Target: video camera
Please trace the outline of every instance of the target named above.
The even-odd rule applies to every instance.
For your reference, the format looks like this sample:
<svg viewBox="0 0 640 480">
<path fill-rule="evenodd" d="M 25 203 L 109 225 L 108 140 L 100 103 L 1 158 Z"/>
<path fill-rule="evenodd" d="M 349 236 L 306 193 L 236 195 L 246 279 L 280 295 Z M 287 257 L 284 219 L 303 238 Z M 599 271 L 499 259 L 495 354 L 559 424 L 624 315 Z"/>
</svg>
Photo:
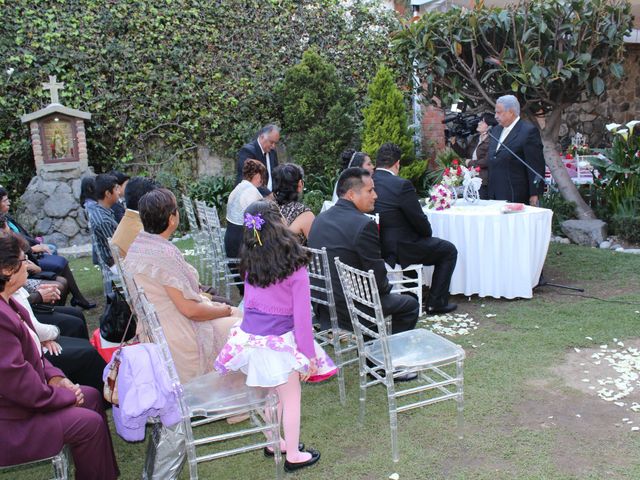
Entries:
<svg viewBox="0 0 640 480">
<path fill-rule="evenodd" d="M 445 115 L 443 122 L 446 126 L 445 131 L 445 137 L 448 143 L 451 137 L 464 141 L 470 136 L 476 133 L 476 129 L 478 124 L 481 119 L 481 116 L 470 113 L 460 113 L 452 112 Z"/>
</svg>

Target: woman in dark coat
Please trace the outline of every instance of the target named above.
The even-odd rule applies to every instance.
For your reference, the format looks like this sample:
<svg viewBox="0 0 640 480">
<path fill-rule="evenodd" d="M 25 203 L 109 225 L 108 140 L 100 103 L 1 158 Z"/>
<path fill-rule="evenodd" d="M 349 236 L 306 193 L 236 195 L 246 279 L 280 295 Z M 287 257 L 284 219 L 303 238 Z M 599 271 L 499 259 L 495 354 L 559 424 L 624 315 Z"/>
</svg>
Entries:
<svg viewBox="0 0 640 480">
<path fill-rule="evenodd" d="M 73 457 L 77 479 L 111 480 L 117 478 L 119 473 L 100 393 L 93 388 L 75 385 L 69 380 L 43 356 L 39 341 L 28 312 L 10 297 L 26 282 L 27 274 L 21 241 L 17 236 L 1 234 L 0 239 L 0 379 L 0 459 L 0 465 L 7 466 L 46 458 L 57 454 L 65 444 L 69 445 Z"/>
<path fill-rule="evenodd" d="M 480 167 L 479 177 L 482 179 L 482 185 L 479 192 L 481 199 L 488 199 L 488 158 L 489 138 L 488 134 L 490 129 L 497 124 L 494 115 L 489 113 L 484 113 L 479 122 L 477 128 L 478 135 L 473 138 L 468 148 L 468 154 L 467 167 Z"/>
</svg>

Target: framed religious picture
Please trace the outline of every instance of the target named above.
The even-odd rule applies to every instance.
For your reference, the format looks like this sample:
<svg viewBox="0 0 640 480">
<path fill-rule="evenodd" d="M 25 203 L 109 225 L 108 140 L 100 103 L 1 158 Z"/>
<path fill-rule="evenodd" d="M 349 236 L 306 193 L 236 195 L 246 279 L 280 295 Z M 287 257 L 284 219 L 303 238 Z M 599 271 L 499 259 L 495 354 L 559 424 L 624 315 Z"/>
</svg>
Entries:
<svg viewBox="0 0 640 480">
<path fill-rule="evenodd" d="M 42 119 L 39 123 L 40 129 L 44 164 L 67 162 L 78 162 L 77 133 L 74 119 L 59 114 L 55 114 Z"/>
</svg>

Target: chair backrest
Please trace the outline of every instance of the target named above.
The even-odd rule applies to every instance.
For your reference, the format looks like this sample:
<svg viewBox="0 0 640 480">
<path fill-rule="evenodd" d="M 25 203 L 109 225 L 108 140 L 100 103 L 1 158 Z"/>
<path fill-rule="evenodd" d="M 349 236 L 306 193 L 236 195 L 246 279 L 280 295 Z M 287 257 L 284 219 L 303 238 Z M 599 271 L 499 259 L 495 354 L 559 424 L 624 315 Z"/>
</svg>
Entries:
<svg viewBox="0 0 640 480">
<path fill-rule="evenodd" d="M 124 280 L 123 261 L 120 248 L 113 243 L 112 239 L 109 239 L 109 246 L 112 256 L 114 260 L 114 264 L 120 281 L 118 282 L 117 286 L 122 292 L 124 296 L 127 303 L 131 304 L 130 300 L 130 296 L 128 286 Z"/>
<path fill-rule="evenodd" d="M 313 255 L 307 268 L 310 280 L 311 298 L 311 302 L 317 304 L 326 306 L 329 311 L 331 323 L 332 326 L 337 325 L 337 314 L 329 265 L 327 252 L 325 247 L 318 249 L 307 247 L 303 247 Z"/>
<path fill-rule="evenodd" d="M 191 233 L 194 234 L 198 233 L 200 230 L 200 228 L 197 221 L 192 199 L 186 195 L 183 194 L 182 197 L 183 206 L 188 219 L 188 221 Z"/>
<path fill-rule="evenodd" d="M 213 239 L 217 242 L 214 246 L 215 249 L 224 256 L 226 256 L 226 252 L 224 250 L 224 237 L 222 233 L 222 228 L 219 217 L 217 211 L 215 207 L 210 207 L 205 204 L 203 210 L 207 223 L 213 235 Z"/>
<path fill-rule="evenodd" d="M 354 330 L 359 340 L 364 334 L 375 339 L 386 339 L 387 333 L 387 327 L 382 308 L 378 289 L 373 270 L 366 272 L 344 264 L 336 257 L 335 262 Z M 377 331 L 370 329 L 372 325 L 376 327 Z"/>
</svg>

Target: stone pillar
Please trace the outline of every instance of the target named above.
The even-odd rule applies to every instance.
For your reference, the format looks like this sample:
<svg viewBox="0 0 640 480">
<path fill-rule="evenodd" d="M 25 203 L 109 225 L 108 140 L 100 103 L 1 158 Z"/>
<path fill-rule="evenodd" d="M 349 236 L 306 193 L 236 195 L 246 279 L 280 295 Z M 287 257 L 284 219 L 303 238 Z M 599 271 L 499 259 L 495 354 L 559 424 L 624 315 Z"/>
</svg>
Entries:
<svg viewBox="0 0 640 480">
<path fill-rule="evenodd" d="M 41 140 L 39 127 L 37 121 L 33 121 L 29 123 L 30 130 L 31 140 L 35 163 L 36 172 L 44 167 L 44 159 Z"/>
<path fill-rule="evenodd" d="M 80 171 L 85 172 L 88 168 L 88 159 L 86 138 L 84 125 L 84 121 L 81 119 L 76 119 L 75 123 L 76 127 L 76 136 L 78 152 L 78 156 L 80 167 Z"/>
</svg>

